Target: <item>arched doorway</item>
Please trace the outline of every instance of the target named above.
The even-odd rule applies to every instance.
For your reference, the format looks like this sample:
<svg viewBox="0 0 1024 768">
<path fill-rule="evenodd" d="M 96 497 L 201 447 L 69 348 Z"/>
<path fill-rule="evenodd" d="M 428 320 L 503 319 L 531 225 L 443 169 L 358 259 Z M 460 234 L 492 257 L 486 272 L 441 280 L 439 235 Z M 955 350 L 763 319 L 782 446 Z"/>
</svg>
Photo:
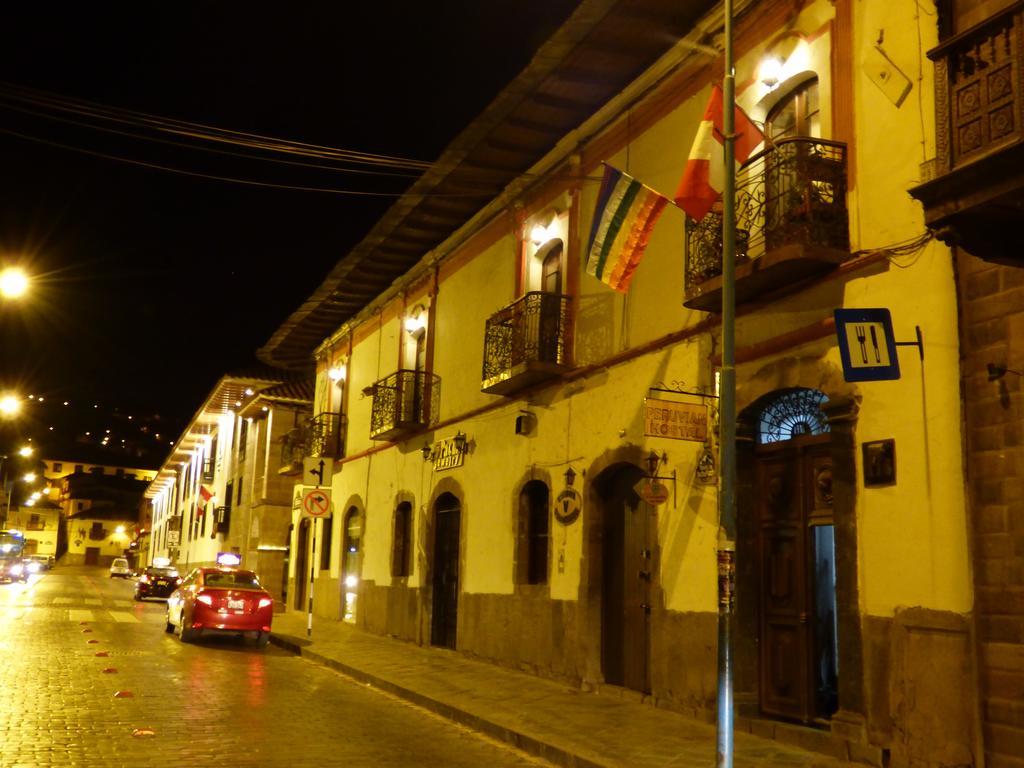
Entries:
<svg viewBox="0 0 1024 768">
<path fill-rule="evenodd" d="M 434 542 L 432 566 L 432 590 L 431 645 L 456 649 L 457 618 L 459 591 L 459 565 L 461 508 L 458 499 L 452 494 L 447 492 L 440 495 L 434 505 Z"/>
<path fill-rule="evenodd" d="M 828 719 L 838 708 L 838 650 L 835 529 L 833 514 L 831 434 L 822 406 L 826 399 L 822 392 L 802 387 L 773 392 L 748 409 L 747 416 L 755 425 L 754 470 L 751 516 L 758 589 L 759 703 L 762 713 L 805 722 Z"/>
<path fill-rule="evenodd" d="M 596 477 L 592 486 L 600 507 L 601 543 L 601 668 L 605 682 L 643 692 L 650 692 L 650 673 L 649 662 L 651 597 L 652 581 L 655 577 L 654 556 L 657 528 L 654 510 L 640 498 L 634 488 L 646 474 L 633 464 L 619 463 L 607 468 Z"/>
<path fill-rule="evenodd" d="M 363 527 L 362 516 L 356 506 L 351 506 L 346 512 L 344 520 L 343 548 L 341 556 L 342 596 L 343 594 L 342 620 L 355 623 L 359 582 L 361 539 Z"/>
</svg>

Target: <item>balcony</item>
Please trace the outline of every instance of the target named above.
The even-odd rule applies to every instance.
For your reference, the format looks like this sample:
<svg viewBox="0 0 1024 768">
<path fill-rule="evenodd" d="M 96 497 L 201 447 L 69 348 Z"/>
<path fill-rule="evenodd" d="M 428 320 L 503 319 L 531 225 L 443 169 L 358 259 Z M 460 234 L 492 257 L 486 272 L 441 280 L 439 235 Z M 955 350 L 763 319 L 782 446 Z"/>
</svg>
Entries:
<svg viewBox="0 0 1024 768">
<path fill-rule="evenodd" d="M 736 304 L 740 304 L 794 291 L 802 281 L 827 273 L 850 258 L 846 196 L 846 144 L 817 138 L 797 137 L 782 140 L 748 160 L 738 171 L 736 187 Z M 710 312 L 720 311 L 722 282 L 722 213 L 713 210 L 699 222 L 687 219 L 687 250 L 684 306 Z"/>
<path fill-rule="evenodd" d="M 1020 226 L 1020 212 L 1024 206 L 1024 131 L 1021 124 L 1021 41 L 1024 30 L 1024 3 L 1018 2 L 973 27 L 947 39 L 927 54 L 935 63 L 936 101 L 936 156 L 934 165 L 924 167 L 926 180 L 909 193 L 923 204 L 926 224 L 938 238 L 951 245 L 960 245 L 979 258 L 1006 265 L 1024 265 L 1024 231 Z"/>
<path fill-rule="evenodd" d="M 401 370 L 373 384 L 367 391 L 373 396 L 370 437 L 374 440 L 396 440 L 425 429 L 435 422 L 439 408 L 440 380 L 437 376 L 421 371 Z"/>
<path fill-rule="evenodd" d="M 302 472 L 302 460 L 306 455 L 306 434 L 302 427 L 294 427 L 281 436 L 281 463 L 277 470 L 278 475 L 294 475 Z"/>
<path fill-rule="evenodd" d="M 483 368 L 481 390 L 490 394 L 505 395 L 534 383 L 556 376 L 569 368 L 566 350 L 566 337 L 568 326 L 569 297 L 552 293 L 530 292 L 520 299 L 496 313 L 486 321 Z"/>
<path fill-rule="evenodd" d="M 341 413 L 323 412 L 308 420 L 305 427 L 305 455 L 312 457 L 322 457 L 339 458 L 344 455 L 344 429 L 346 425 L 345 417 Z"/>
</svg>

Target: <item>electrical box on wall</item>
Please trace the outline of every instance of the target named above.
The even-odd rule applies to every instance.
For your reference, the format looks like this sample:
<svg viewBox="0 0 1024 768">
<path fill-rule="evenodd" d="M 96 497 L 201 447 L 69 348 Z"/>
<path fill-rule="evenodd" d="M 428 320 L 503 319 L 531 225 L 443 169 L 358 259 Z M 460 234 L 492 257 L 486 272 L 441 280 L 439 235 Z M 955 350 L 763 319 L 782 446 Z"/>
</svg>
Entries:
<svg viewBox="0 0 1024 768">
<path fill-rule="evenodd" d="M 912 86 L 909 79 L 888 57 L 880 47 L 874 46 L 866 51 L 862 65 L 866 75 L 887 97 L 898 109 L 910 91 Z"/>
<path fill-rule="evenodd" d="M 515 434 L 527 436 L 531 434 L 534 430 L 536 426 L 536 420 L 533 414 L 524 412 L 515 418 Z"/>
</svg>

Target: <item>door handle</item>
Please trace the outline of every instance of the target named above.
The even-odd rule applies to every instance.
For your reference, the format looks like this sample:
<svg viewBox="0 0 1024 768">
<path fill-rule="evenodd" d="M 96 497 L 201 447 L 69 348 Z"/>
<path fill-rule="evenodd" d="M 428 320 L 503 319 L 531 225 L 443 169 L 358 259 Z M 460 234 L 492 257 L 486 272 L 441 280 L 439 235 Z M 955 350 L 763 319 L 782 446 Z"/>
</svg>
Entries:
<svg viewBox="0 0 1024 768">
<path fill-rule="evenodd" d="M 648 616 L 651 612 L 651 608 L 650 604 L 642 603 L 641 602 L 640 607 L 644 614 L 648 614 Z"/>
<path fill-rule="evenodd" d="M 638 578 L 645 581 L 650 582 L 651 580 L 651 572 L 643 570 L 638 570 Z"/>
</svg>

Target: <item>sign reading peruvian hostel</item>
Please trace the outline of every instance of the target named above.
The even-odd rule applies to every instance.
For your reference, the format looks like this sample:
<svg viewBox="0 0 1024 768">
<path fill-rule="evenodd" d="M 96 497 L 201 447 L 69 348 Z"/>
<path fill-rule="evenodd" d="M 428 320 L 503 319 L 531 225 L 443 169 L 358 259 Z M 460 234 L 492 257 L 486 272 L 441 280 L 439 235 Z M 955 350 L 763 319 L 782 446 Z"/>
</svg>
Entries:
<svg viewBox="0 0 1024 768">
<path fill-rule="evenodd" d="M 644 435 L 701 442 L 707 441 L 708 425 L 708 410 L 704 404 L 688 403 L 649 398 L 644 399 Z"/>
</svg>

